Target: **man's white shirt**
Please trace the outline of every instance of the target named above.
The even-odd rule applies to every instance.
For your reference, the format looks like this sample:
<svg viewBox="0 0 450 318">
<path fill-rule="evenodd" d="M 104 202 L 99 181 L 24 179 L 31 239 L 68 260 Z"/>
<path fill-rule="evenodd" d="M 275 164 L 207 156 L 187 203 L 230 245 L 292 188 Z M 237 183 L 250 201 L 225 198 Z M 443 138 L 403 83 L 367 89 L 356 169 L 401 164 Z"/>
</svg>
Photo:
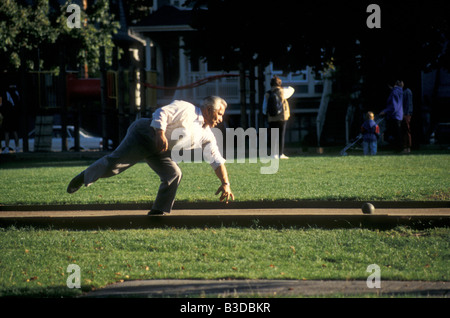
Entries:
<svg viewBox="0 0 450 318">
<path fill-rule="evenodd" d="M 176 100 L 169 104 L 157 109 L 153 115 L 151 126 L 157 129 L 162 129 L 165 133 L 169 146 L 169 151 L 183 149 L 188 150 L 196 148 L 203 148 L 203 153 L 208 157 L 209 162 L 214 170 L 218 168 L 221 164 L 225 163 L 225 160 L 220 153 L 215 136 L 209 126 L 204 126 L 204 119 L 200 108 L 188 102 Z"/>
</svg>

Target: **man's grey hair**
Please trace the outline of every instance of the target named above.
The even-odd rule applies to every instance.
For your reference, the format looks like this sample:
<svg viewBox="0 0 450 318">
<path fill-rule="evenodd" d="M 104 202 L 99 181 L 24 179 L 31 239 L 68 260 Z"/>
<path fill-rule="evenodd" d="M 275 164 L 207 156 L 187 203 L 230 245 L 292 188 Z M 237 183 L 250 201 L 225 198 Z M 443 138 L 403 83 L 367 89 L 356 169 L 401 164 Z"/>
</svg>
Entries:
<svg viewBox="0 0 450 318">
<path fill-rule="evenodd" d="M 209 96 L 203 99 L 202 108 L 205 108 L 209 106 L 212 106 L 214 111 L 216 111 L 220 109 L 223 105 L 226 109 L 227 108 L 227 104 L 225 100 L 220 97 L 216 96 Z"/>
</svg>

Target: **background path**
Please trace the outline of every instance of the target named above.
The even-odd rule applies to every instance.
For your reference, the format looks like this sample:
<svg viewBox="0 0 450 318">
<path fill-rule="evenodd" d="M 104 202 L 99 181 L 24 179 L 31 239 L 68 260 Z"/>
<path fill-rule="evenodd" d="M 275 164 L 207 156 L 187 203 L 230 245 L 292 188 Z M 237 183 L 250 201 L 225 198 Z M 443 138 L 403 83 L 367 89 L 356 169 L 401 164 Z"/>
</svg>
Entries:
<svg viewBox="0 0 450 318">
<path fill-rule="evenodd" d="M 244 295 L 252 297 L 269 297 L 278 296 L 282 297 L 297 296 L 317 296 L 322 295 L 327 296 L 340 294 L 350 296 L 358 296 L 369 294 L 392 296 L 409 294 L 417 296 L 450 297 L 450 282 L 397 281 L 380 281 L 380 288 L 369 288 L 366 281 L 318 280 L 201 280 L 187 280 L 146 280 L 128 281 L 110 285 L 102 289 L 87 293 L 83 297 L 170 297 L 200 297 L 204 296 L 227 297 L 236 297 Z"/>
</svg>

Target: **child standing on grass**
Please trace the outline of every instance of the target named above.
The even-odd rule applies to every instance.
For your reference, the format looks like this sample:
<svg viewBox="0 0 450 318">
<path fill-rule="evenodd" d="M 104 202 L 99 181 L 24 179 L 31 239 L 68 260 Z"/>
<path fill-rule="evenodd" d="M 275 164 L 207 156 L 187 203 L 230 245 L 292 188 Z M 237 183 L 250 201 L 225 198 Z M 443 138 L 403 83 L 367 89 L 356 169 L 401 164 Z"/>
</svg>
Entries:
<svg viewBox="0 0 450 318">
<path fill-rule="evenodd" d="M 366 115 L 366 121 L 362 124 L 361 130 L 363 137 L 363 151 L 364 155 L 376 155 L 377 151 L 377 145 L 378 137 L 380 132 L 379 127 L 374 120 L 374 116 L 373 112 L 368 112 Z"/>
</svg>

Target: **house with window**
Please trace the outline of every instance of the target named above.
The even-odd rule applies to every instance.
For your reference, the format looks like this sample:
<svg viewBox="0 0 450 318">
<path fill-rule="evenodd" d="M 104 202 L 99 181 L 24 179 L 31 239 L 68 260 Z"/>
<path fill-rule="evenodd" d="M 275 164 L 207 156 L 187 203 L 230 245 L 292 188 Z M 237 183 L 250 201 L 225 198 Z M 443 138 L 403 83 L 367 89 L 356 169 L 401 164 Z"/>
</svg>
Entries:
<svg viewBox="0 0 450 318">
<path fill-rule="evenodd" d="M 226 72 L 217 65 L 202 61 L 190 59 L 185 53 L 183 47 L 183 38 L 190 32 L 196 32 L 191 26 L 191 9 L 183 6 L 185 1 L 167 0 L 154 0 L 151 14 L 147 18 L 128 28 L 129 35 L 143 43 L 142 66 L 145 72 L 141 75 L 146 84 L 142 89 L 140 104 L 145 113 L 150 113 L 156 108 L 167 104 L 176 99 L 182 99 L 198 105 L 204 97 L 210 95 L 218 95 L 225 99 L 229 105 L 227 112 L 226 125 L 234 128 L 239 126 L 241 113 L 240 104 L 240 92 L 241 84 L 238 70 Z M 293 86 L 296 93 L 291 97 L 290 102 L 292 116 L 288 124 L 286 138 L 288 142 L 300 142 L 308 137 L 314 139 L 323 125 L 316 125 L 319 112 L 326 112 L 326 106 L 324 100 L 324 81 L 320 78 L 316 78 L 310 67 L 295 73 L 284 74 L 274 65 L 270 64 L 263 71 L 255 67 L 255 77 L 264 85 L 255 85 L 256 93 L 255 121 L 257 128 L 264 92 L 270 88 L 270 78 L 274 75 L 278 75 L 282 80 L 284 86 Z M 250 110 L 247 110 L 247 117 L 250 123 Z M 249 92 L 249 83 L 246 82 L 247 92 Z M 247 93 L 247 106 L 250 101 Z M 260 92 L 262 87 L 265 91 Z"/>
</svg>

